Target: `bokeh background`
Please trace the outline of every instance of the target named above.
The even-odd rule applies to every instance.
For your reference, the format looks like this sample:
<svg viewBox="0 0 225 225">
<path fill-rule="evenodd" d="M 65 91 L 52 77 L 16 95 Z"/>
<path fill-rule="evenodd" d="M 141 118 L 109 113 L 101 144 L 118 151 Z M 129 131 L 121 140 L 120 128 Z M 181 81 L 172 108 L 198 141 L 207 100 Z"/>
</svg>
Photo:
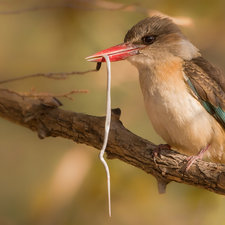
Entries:
<svg viewBox="0 0 225 225">
<path fill-rule="evenodd" d="M 153 177 L 134 167 L 117 160 L 108 161 L 111 173 L 112 207 L 112 218 L 108 217 L 106 180 L 104 168 L 98 159 L 98 151 L 93 148 L 77 144 L 69 140 L 58 138 L 48 138 L 40 140 L 36 133 L 14 124 L 0 118 L 0 225 L 59 225 L 114 224 L 123 225 L 150 224 L 197 225 L 225 224 L 225 201 L 224 197 L 196 188 L 175 183 L 171 183 L 167 188 L 167 193 L 163 195 L 158 194 L 156 182 Z M 225 72 L 225 0 L 192 0 L 188 1 L 172 0 L 138 0 L 139 6 L 143 10 L 131 11 L 102 9 L 103 4 L 106 8 L 121 7 L 114 4 L 130 4 L 136 2 L 125 0 L 118 0 L 113 2 L 50 0 L 0 0 L 0 80 L 38 73 L 82 71 L 95 68 L 95 64 L 86 62 L 84 58 L 98 51 L 123 42 L 123 38 L 129 28 L 140 20 L 148 16 L 145 12 L 149 9 L 154 9 L 171 16 L 183 16 L 191 18 L 194 22 L 194 26 L 181 28 L 190 41 L 200 49 L 203 56 Z M 46 91 L 57 94 L 64 93 L 74 89 L 88 89 L 90 94 L 74 94 L 74 102 L 67 99 L 59 99 L 64 103 L 63 109 L 99 116 L 105 115 L 106 69 L 105 64 L 98 73 L 91 73 L 81 76 L 72 76 L 68 79 L 59 81 L 41 78 L 33 78 L 5 84 L 1 86 L 18 91 L 29 91 L 33 85 L 38 92 Z M 112 63 L 112 108 L 121 108 L 122 112 L 121 120 L 126 127 L 136 134 L 157 144 L 163 143 L 159 136 L 155 133 L 146 114 L 138 81 L 137 70 L 125 61 Z M 55 5 L 74 5 L 74 9 L 61 7 L 57 8 L 38 10 L 15 14 L 3 14 L 7 12 L 40 6 L 52 6 Z"/>
</svg>

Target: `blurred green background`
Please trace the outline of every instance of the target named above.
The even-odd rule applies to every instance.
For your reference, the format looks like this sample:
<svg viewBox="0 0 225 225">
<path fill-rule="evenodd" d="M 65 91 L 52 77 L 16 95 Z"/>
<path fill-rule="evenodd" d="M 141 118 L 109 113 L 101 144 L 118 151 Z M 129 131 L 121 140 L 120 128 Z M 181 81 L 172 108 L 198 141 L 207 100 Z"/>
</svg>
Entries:
<svg viewBox="0 0 225 225">
<path fill-rule="evenodd" d="M 106 179 L 104 169 L 98 158 L 98 151 L 90 147 L 75 144 L 71 141 L 58 138 L 48 138 L 40 140 L 36 133 L 14 124 L 0 118 L 0 225 L 36 225 L 113 224 L 124 225 L 149 224 L 198 225 L 225 224 L 225 201 L 224 197 L 196 188 L 175 183 L 171 183 L 167 188 L 167 193 L 163 195 L 158 194 L 156 182 L 154 178 L 140 170 L 117 160 L 108 161 L 111 173 L 112 207 L 112 218 L 108 218 Z M 0 12 L 19 10 L 36 6 L 61 5 L 74 5 L 77 9 L 60 8 L 40 10 L 8 15 L 0 14 L 0 80 L 38 73 L 82 71 L 95 68 L 95 64 L 86 62 L 84 58 L 98 51 L 123 42 L 124 34 L 136 23 L 148 15 L 138 12 L 129 12 L 122 10 L 105 10 L 95 6 L 96 1 L 88 1 L 12 0 L 2 1 L 0 3 Z M 200 0 L 181 1 L 175 0 L 139 0 L 139 7 L 146 9 L 154 9 L 171 16 L 184 16 L 192 18 L 195 26 L 181 29 L 191 42 L 200 49 L 203 56 L 225 72 L 225 0 L 206 1 Z M 81 76 L 72 76 L 68 79 L 59 81 L 41 78 L 33 78 L 1 85 L 4 87 L 19 91 L 29 91 L 33 85 L 38 92 L 46 91 L 57 94 L 64 93 L 74 89 L 88 89 L 91 93 L 74 95 L 74 101 L 59 99 L 64 103 L 63 109 L 100 116 L 105 114 L 106 72 L 106 68 L 104 64 L 102 68 L 98 73 L 91 73 Z M 121 119 L 125 127 L 140 136 L 158 144 L 163 142 L 154 131 L 146 114 L 138 81 L 137 70 L 125 61 L 112 63 L 112 108 L 121 108 L 122 112 Z M 131 4 L 135 2 L 120 0 L 109 3 Z"/>
</svg>

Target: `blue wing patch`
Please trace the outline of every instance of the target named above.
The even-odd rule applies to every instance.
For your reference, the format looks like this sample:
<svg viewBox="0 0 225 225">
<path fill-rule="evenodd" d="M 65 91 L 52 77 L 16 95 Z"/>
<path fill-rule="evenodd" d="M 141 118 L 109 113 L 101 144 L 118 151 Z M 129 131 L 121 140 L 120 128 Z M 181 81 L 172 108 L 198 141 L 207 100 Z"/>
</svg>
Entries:
<svg viewBox="0 0 225 225">
<path fill-rule="evenodd" d="M 207 111 L 209 113 L 220 123 L 223 128 L 224 130 L 225 128 L 225 113 L 221 108 L 220 106 L 218 107 L 217 108 L 210 103 L 206 101 L 205 101 L 200 97 L 195 88 L 191 82 L 189 78 L 186 79 L 188 80 L 186 80 L 188 84 L 191 89 L 195 94 L 198 98 L 198 99 L 202 105 Z"/>
</svg>

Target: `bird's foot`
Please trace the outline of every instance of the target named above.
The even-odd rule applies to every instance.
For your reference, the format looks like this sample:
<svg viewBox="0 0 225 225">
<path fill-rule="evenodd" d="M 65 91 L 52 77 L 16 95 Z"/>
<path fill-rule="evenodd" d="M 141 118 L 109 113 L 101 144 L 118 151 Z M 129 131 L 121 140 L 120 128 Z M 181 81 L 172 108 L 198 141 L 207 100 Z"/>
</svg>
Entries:
<svg viewBox="0 0 225 225">
<path fill-rule="evenodd" d="M 171 150 L 171 146 L 167 144 L 159 144 L 159 145 L 154 148 L 156 149 L 153 149 L 152 154 L 153 160 L 156 165 L 156 158 L 159 154 L 160 156 L 160 153 L 162 149 L 166 149 Z"/>
<path fill-rule="evenodd" d="M 185 172 L 188 173 L 188 171 L 193 163 L 198 159 L 202 159 L 203 156 L 206 151 L 210 146 L 211 145 L 207 145 L 206 148 L 204 148 L 197 153 L 199 154 L 192 156 L 190 156 L 185 159 L 187 162 L 186 166 L 185 167 Z"/>
</svg>

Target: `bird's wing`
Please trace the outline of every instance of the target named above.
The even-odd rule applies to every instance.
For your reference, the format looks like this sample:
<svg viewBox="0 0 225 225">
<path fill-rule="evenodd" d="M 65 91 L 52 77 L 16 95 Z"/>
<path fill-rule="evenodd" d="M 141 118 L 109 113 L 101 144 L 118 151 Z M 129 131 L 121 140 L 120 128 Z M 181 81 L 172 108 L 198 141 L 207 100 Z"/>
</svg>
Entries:
<svg viewBox="0 0 225 225">
<path fill-rule="evenodd" d="M 218 121 L 225 130 L 225 75 L 220 70 L 215 67 L 202 57 L 198 57 L 188 61 L 184 61 L 183 66 L 183 71 L 186 76 L 186 80 L 193 93 L 195 94 L 197 98 L 201 103 L 204 108 Z"/>
</svg>

